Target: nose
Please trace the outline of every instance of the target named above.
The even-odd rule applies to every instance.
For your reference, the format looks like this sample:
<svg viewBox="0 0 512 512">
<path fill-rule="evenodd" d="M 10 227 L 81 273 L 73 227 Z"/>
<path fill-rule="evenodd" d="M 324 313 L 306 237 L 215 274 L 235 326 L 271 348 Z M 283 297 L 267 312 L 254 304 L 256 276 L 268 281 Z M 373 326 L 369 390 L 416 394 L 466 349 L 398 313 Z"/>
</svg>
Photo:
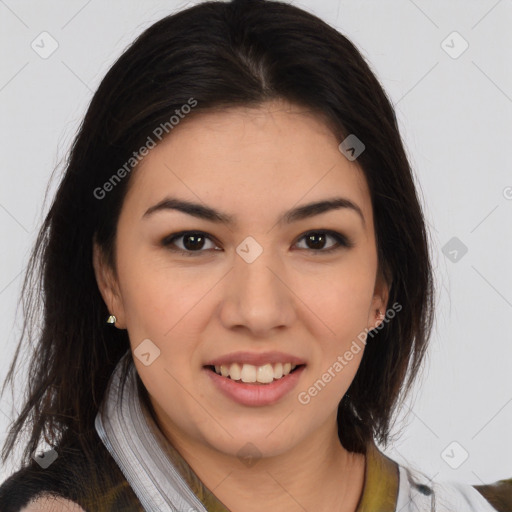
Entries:
<svg viewBox="0 0 512 512">
<path fill-rule="evenodd" d="M 220 313 L 220 317 L 224 326 L 229 329 L 246 329 L 255 337 L 268 338 L 274 330 L 281 330 L 287 326 L 291 326 L 296 316 L 296 298 L 287 279 L 286 271 L 277 258 L 273 258 L 269 251 L 263 251 L 261 255 L 250 263 L 237 255 L 234 265 L 224 289 Z"/>
</svg>

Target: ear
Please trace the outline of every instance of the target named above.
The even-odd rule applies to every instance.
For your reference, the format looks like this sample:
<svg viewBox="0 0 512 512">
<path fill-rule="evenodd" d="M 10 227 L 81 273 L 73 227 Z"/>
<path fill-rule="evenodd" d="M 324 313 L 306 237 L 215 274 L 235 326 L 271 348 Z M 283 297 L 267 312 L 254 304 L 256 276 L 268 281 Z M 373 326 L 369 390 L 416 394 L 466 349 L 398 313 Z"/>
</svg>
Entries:
<svg viewBox="0 0 512 512">
<path fill-rule="evenodd" d="M 126 328 L 124 307 L 117 279 L 113 268 L 107 262 L 103 251 L 95 241 L 93 243 L 93 264 L 97 285 L 110 314 L 116 317 L 115 326 L 120 329 Z"/>
<path fill-rule="evenodd" d="M 387 307 L 389 296 L 390 285 L 384 277 L 380 269 L 377 276 L 373 295 L 371 305 L 368 316 L 368 329 L 370 330 L 375 328 L 383 322 Z"/>
</svg>

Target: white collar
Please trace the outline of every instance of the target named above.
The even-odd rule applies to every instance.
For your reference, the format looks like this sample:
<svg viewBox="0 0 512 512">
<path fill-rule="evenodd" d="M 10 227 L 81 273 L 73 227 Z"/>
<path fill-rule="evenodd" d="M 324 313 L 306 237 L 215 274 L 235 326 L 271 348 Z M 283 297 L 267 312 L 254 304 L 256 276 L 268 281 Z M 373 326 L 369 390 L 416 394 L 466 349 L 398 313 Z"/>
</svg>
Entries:
<svg viewBox="0 0 512 512">
<path fill-rule="evenodd" d="M 139 499 L 144 509 L 149 512 L 170 512 L 192 510 L 199 512 L 208 512 L 175 467 L 148 424 L 148 418 L 141 406 L 138 393 L 135 364 L 131 360 L 126 380 L 122 383 L 123 368 L 127 363 L 126 358 L 132 358 L 129 351 L 121 360 L 113 372 L 102 406 L 95 419 L 95 428 L 100 438 L 120 468 L 132 489 Z"/>
</svg>

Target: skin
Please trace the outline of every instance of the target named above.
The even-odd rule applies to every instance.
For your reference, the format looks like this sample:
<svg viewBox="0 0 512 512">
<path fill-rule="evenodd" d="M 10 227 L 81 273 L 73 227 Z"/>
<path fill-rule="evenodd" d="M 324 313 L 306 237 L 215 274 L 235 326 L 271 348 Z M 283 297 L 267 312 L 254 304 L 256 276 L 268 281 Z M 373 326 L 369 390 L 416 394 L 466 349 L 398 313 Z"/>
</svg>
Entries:
<svg viewBox="0 0 512 512">
<path fill-rule="evenodd" d="M 338 440 L 336 414 L 338 405 L 357 372 L 363 349 L 306 406 L 298 402 L 297 394 L 308 389 L 346 351 L 361 332 L 379 325 L 378 310 L 385 313 L 389 288 L 379 273 L 371 200 L 366 180 L 356 161 L 350 162 L 338 149 L 339 142 L 319 116 L 289 103 L 273 101 L 254 108 L 237 108 L 198 114 L 182 121 L 163 142 L 149 152 L 132 176 L 118 224 L 115 273 L 104 261 L 100 250 L 95 246 L 94 263 L 98 285 L 111 314 L 117 317 L 116 327 L 128 330 L 132 350 L 148 337 L 160 350 L 160 356 L 148 367 L 134 357 L 136 367 L 149 395 L 161 429 L 205 484 L 233 512 L 270 510 L 297 511 L 355 511 L 363 489 L 365 456 L 347 452 Z M 275 350 L 302 357 L 307 363 L 295 389 L 273 405 L 254 407 L 237 404 L 216 389 L 203 367 L 209 359 L 241 350 L 260 353 Z M 197 218 L 175 210 L 158 211 L 144 218 L 146 210 L 170 196 L 204 204 L 237 217 L 237 225 L 228 226 Z M 365 221 L 349 208 L 333 210 L 287 225 L 276 224 L 279 215 L 291 208 L 340 195 L 359 205 Z M 184 230 L 201 231 L 210 235 L 201 248 L 180 237 L 174 248 L 197 247 L 193 256 L 182 255 L 160 244 L 165 237 Z M 355 243 L 326 254 L 325 250 L 338 244 L 328 236 L 323 245 L 308 244 L 304 234 L 329 229 L 344 235 Z M 236 253 L 236 248 L 249 235 L 261 245 L 263 253 L 250 265 Z M 249 468 L 236 455 L 248 441 L 257 447 L 262 457 Z"/>
<path fill-rule="evenodd" d="M 64 498 L 59 498 L 51 496 L 43 496 L 30 503 L 20 511 L 23 512 L 85 512 L 84 509 L 77 504 Z"/>
</svg>

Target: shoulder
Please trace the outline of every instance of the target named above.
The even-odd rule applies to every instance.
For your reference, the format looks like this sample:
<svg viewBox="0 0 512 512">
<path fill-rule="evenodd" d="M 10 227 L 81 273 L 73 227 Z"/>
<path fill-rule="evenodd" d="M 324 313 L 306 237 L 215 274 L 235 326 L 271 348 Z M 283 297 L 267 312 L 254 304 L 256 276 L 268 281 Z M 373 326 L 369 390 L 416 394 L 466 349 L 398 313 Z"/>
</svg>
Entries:
<svg viewBox="0 0 512 512">
<path fill-rule="evenodd" d="M 63 498 L 61 498 L 49 495 L 44 495 L 34 500 L 30 501 L 28 505 L 21 510 L 21 512 L 85 512 L 83 508 L 76 503 Z"/>
<path fill-rule="evenodd" d="M 30 464 L 11 475 L 0 487 L 0 511 L 5 512 L 21 512 L 60 510 L 64 510 L 62 503 L 68 504 L 73 502 L 73 485 L 69 485 L 71 478 L 69 471 L 62 467 L 55 467 L 48 471 Z"/>
<path fill-rule="evenodd" d="M 46 510 L 57 497 L 73 501 L 73 491 L 71 462 L 68 458 L 65 464 L 54 462 L 53 466 L 43 469 L 32 462 L 9 477 L 0 487 L 0 511 L 5 512 L 12 512 L 37 510 L 42 501 L 47 502 L 42 510 Z"/>
<path fill-rule="evenodd" d="M 139 501 L 117 465 L 99 438 L 92 437 L 79 444 L 77 442 L 65 443 L 56 449 L 57 457 L 50 465 L 43 467 L 33 460 L 27 465 L 15 473 L 0 485 L 0 511 L 5 512 L 59 511 L 80 512 L 84 510 L 92 512 L 129 511 L 143 510 Z M 88 449 L 84 450 L 85 445 Z"/>
<path fill-rule="evenodd" d="M 473 485 L 452 481 L 433 481 L 423 473 L 411 468 L 399 466 L 400 477 L 399 492 L 397 506 L 397 510 L 407 511 L 412 510 L 435 510 L 441 512 L 459 512 L 463 510 L 467 512 L 512 512 L 512 480 L 502 480 L 493 484 L 485 485 Z"/>
<path fill-rule="evenodd" d="M 489 503 L 499 512 L 508 512 L 512 511 L 512 478 L 508 479 L 502 480 L 486 485 L 474 485 L 475 489 L 484 496 Z"/>
</svg>

